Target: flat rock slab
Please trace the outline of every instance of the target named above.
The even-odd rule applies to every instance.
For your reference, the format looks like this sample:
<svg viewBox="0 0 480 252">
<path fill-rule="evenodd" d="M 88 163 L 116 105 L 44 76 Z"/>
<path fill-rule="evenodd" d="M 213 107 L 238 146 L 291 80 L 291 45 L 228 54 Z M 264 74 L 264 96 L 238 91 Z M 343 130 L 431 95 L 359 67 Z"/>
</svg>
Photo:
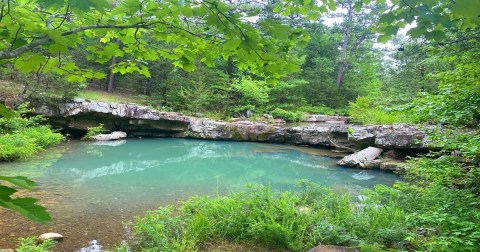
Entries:
<svg viewBox="0 0 480 252">
<path fill-rule="evenodd" d="M 307 251 L 310 252 L 359 252 L 359 250 L 354 248 L 341 246 L 327 245 L 320 245 L 318 246 L 313 248 Z"/>
<path fill-rule="evenodd" d="M 362 167 L 362 168 L 366 168 L 368 165 L 370 163 L 376 158 L 381 155 L 381 153 L 384 151 L 380 148 L 372 147 L 368 147 L 360 151 L 347 156 L 337 162 L 337 165 L 353 167 L 358 165 Z"/>
<path fill-rule="evenodd" d="M 208 139 L 281 143 L 304 145 L 335 147 L 335 143 L 341 146 L 355 146 L 359 148 L 370 146 L 392 149 L 428 149 L 427 143 L 429 142 L 424 131 L 412 125 L 401 124 L 387 125 L 361 125 L 347 124 L 349 117 L 320 115 L 311 115 L 300 124 L 286 125 L 284 121 L 266 116 L 269 124 L 247 121 L 243 118 L 237 119 L 231 122 L 215 121 L 210 119 L 187 116 L 180 113 L 159 111 L 144 106 L 77 99 L 73 102 L 55 105 L 35 104 L 35 111 L 48 117 L 51 124 L 68 132 L 84 131 L 93 126 L 103 123 L 106 130 L 119 130 L 127 132 L 129 136 L 155 136 L 186 137 Z"/>
<path fill-rule="evenodd" d="M 127 133 L 120 131 L 115 131 L 108 134 L 101 134 L 90 137 L 89 140 L 100 141 L 104 141 L 117 140 L 122 139 L 127 137 Z"/>
</svg>

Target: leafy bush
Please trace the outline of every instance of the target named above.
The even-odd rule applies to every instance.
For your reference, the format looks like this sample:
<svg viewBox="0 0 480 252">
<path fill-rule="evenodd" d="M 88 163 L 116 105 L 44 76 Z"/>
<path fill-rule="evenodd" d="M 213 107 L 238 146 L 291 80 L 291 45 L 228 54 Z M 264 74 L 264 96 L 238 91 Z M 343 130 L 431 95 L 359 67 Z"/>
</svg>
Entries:
<svg viewBox="0 0 480 252">
<path fill-rule="evenodd" d="M 348 113 L 347 109 L 345 108 L 332 108 L 322 105 L 315 106 L 309 105 L 304 105 L 306 106 L 299 107 L 298 110 L 303 112 L 313 114 L 332 115 L 347 115 Z"/>
<path fill-rule="evenodd" d="M 380 202 L 384 202 L 388 200 L 396 202 L 406 212 L 406 219 L 409 229 L 409 233 L 404 239 L 411 250 L 434 251 L 480 251 L 480 232 L 478 228 L 480 224 L 480 216 L 478 208 L 479 197 L 468 190 L 460 190 L 433 184 L 423 187 L 419 187 L 415 185 L 403 183 L 398 183 L 395 189 L 384 186 L 377 187 L 374 194 L 369 194 L 370 197 L 374 197 Z"/>
<path fill-rule="evenodd" d="M 27 138 L 33 140 L 35 144 L 36 145 L 40 148 L 46 148 L 54 145 L 59 143 L 59 142 L 64 139 L 62 135 L 54 132 L 47 126 L 35 126 L 37 127 L 28 128 L 24 130 L 21 134 Z"/>
<path fill-rule="evenodd" d="M 358 97 L 356 101 L 350 103 L 349 115 L 350 115 L 352 121 L 357 122 L 364 124 L 383 124 L 406 123 L 414 123 L 418 121 L 414 113 L 410 111 L 406 110 L 390 111 L 384 111 L 380 108 L 376 106 L 369 98 L 365 97 Z"/>
<path fill-rule="evenodd" d="M 42 243 L 38 244 L 37 243 L 36 237 L 28 237 L 24 238 L 20 238 L 19 240 L 20 244 L 15 251 L 20 252 L 50 252 L 53 247 L 56 243 L 55 241 L 51 240 L 46 240 Z"/>
<path fill-rule="evenodd" d="M 18 133 L 8 134 L 0 135 L 0 160 L 14 160 L 30 156 L 41 148 L 35 144 L 35 140 L 27 137 L 25 135 Z"/>
<path fill-rule="evenodd" d="M 433 75 L 433 79 L 440 83 L 436 94 L 424 94 L 413 101 L 413 105 L 417 108 L 415 113 L 418 113 L 422 120 L 447 124 L 464 126 L 467 125 L 478 125 L 480 118 L 480 80 L 478 77 L 478 71 L 480 64 L 478 60 L 479 54 L 478 49 L 465 53 L 463 57 L 448 57 L 447 61 L 456 61 L 458 62 L 453 69 L 447 71 L 439 72 Z"/>
<path fill-rule="evenodd" d="M 302 120 L 304 117 L 304 113 L 300 112 L 293 112 L 284 110 L 280 108 L 277 108 L 270 112 L 270 114 L 274 117 L 283 119 L 288 122 L 296 122 Z"/>
<path fill-rule="evenodd" d="M 88 130 L 86 134 L 80 139 L 82 140 L 89 140 L 90 137 L 101 134 L 105 131 L 104 126 L 103 124 L 99 124 L 98 126 L 90 127 L 87 128 Z"/>
<path fill-rule="evenodd" d="M 237 112 L 245 110 L 259 110 L 269 102 L 269 91 L 270 89 L 265 81 L 253 80 L 245 78 L 239 81 L 235 85 L 234 83 L 233 88 L 239 96 L 239 101 L 233 110 Z"/>
<path fill-rule="evenodd" d="M 12 111 L 13 115 L 6 117 L 0 118 L 0 160 L 13 160 L 23 158 L 30 156 L 39 150 L 59 143 L 63 138 L 62 134 L 54 133 L 49 127 L 38 125 L 45 119 L 41 116 L 28 117 L 21 117 L 21 115 L 24 111 L 25 106 L 21 107 L 19 112 Z"/>
</svg>

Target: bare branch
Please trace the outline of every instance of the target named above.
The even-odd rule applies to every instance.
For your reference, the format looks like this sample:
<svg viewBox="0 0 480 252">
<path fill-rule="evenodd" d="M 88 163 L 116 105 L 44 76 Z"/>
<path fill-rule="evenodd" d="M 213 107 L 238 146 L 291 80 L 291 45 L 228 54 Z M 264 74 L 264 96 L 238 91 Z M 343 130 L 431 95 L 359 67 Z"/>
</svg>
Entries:
<svg viewBox="0 0 480 252">
<path fill-rule="evenodd" d="M 24 25 L 19 25 L 19 27 L 16 32 L 15 36 L 11 44 L 10 49 L 11 50 L 12 50 L 15 43 L 18 37 L 20 31 L 23 26 Z"/>
</svg>

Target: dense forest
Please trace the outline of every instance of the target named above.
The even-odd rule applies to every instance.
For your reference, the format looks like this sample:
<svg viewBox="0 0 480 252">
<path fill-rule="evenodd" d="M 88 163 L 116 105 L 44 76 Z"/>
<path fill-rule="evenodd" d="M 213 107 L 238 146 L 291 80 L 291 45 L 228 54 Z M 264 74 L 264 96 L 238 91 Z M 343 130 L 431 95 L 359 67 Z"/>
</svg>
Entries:
<svg viewBox="0 0 480 252">
<path fill-rule="evenodd" d="M 425 127 L 432 142 L 432 152 L 407 160 L 404 176 L 409 182 L 396 183 L 393 187 L 380 186 L 368 191 L 368 200 L 358 209 L 348 195 L 339 195 L 306 181 L 300 181 L 300 192 L 273 192 L 264 187 L 252 188 L 240 193 L 218 198 L 193 198 L 176 210 L 166 207 L 137 220 L 138 249 L 156 251 L 192 251 L 213 240 L 251 241 L 268 246 L 296 251 L 305 251 L 319 243 L 354 246 L 366 251 L 396 250 L 403 251 L 479 251 L 480 241 L 479 187 L 480 183 L 480 136 L 478 129 L 480 113 L 480 3 L 476 0 L 449 1 L 371 0 L 299 0 L 239 1 L 129 0 L 92 1 L 43 0 L 0 0 L 0 95 L 7 106 L 0 106 L 0 160 L 15 160 L 29 156 L 39 150 L 59 143 L 64 138 L 45 125 L 42 116 L 32 116 L 28 103 L 62 103 L 78 98 L 142 104 L 161 111 L 173 111 L 196 116 L 225 120 L 235 117 L 247 117 L 254 121 L 266 115 L 290 122 L 300 121 L 307 114 L 347 115 L 353 122 L 365 124 L 409 123 Z M 11 197 L 19 187 L 31 189 L 35 183 L 23 177 L 0 176 L 0 206 L 12 209 L 36 221 L 49 221 L 45 208 L 35 205 L 36 200 Z M 289 205 L 303 206 L 309 211 L 300 215 Z"/>
</svg>

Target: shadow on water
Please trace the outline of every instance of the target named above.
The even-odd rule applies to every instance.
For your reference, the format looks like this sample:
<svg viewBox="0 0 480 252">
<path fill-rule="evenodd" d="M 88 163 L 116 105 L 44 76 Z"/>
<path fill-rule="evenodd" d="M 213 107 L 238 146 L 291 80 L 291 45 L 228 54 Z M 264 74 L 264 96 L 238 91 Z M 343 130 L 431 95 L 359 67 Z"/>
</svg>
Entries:
<svg viewBox="0 0 480 252">
<path fill-rule="evenodd" d="M 127 224 L 136 215 L 140 215 L 146 210 L 183 200 L 193 195 L 220 195 L 240 190 L 248 183 L 256 183 L 269 185 L 274 189 L 293 189 L 296 181 L 300 179 L 307 179 L 322 185 L 329 186 L 340 192 L 354 193 L 377 184 L 391 185 L 398 177 L 394 174 L 377 171 L 366 171 L 337 167 L 335 158 L 325 157 L 329 151 L 317 149 L 267 144 L 194 140 L 188 139 L 134 139 L 99 143 L 72 141 L 53 151 L 46 152 L 33 159 L 21 162 L 0 164 L 0 170 L 7 175 L 26 175 L 35 179 L 40 185 L 35 192 L 22 192 L 22 194 L 39 198 L 41 204 L 47 207 L 54 220 L 45 226 L 30 222 L 9 211 L 0 208 L 0 248 L 13 248 L 17 237 L 37 235 L 46 232 L 60 232 L 67 238 L 54 249 L 58 251 L 77 251 L 84 247 L 84 252 L 88 246 L 108 248 L 117 245 L 131 234 Z"/>
</svg>

